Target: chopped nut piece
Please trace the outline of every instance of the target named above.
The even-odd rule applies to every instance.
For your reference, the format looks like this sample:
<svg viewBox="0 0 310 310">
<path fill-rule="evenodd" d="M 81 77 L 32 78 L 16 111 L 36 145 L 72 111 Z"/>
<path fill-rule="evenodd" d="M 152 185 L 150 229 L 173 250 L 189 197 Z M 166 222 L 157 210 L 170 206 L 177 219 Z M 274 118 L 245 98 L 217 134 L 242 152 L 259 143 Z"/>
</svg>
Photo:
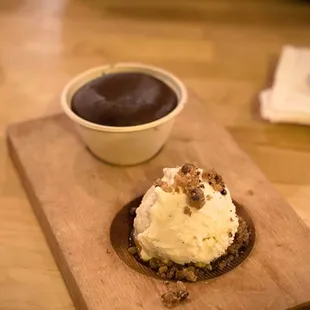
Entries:
<svg viewBox="0 0 310 310">
<path fill-rule="evenodd" d="M 178 269 L 174 266 L 168 271 L 167 276 L 168 277 L 166 278 L 171 279 L 175 277 L 175 273 L 177 270 Z"/>
<path fill-rule="evenodd" d="M 163 191 L 170 193 L 174 191 L 173 188 L 167 183 L 165 181 L 161 187 Z"/>
<path fill-rule="evenodd" d="M 155 258 L 151 258 L 149 261 L 149 265 L 151 269 L 157 270 L 160 266 L 160 265 L 159 261 Z"/>
<path fill-rule="evenodd" d="M 223 261 L 221 261 L 218 265 L 217 269 L 218 268 L 221 272 L 227 265 L 227 262 Z"/>
<path fill-rule="evenodd" d="M 168 271 L 168 267 L 166 266 L 161 266 L 159 269 L 159 273 L 164 273 Z"/>
<path fill-rule="evenodd" d="M 225 185 L 223 180 L 221 176 L 213 169 L 206 172 L 206 170 L 203 174 L 203 180 L 208 182 L 213 188 L 216 191 L 222 192 L 225 188 Z M 226 195 L 226 191 L 225 189 L 225 194 L 222 195 Z"/>
<path fill-rule="evenodd" d="M 180 269 L 182 270 L 177 270 L 175 273 L 175 278 L 179 280 L 181 280 L 185 278 L 185 269 Z"/>
<path fill-rule="evenodd" d="M 195 265 L 195 267 L 200 268 L 201 268 L 201 269 L 206 267 L 206 264 L 201 262 L 196 262 Z"/>
<path fill-rule="evenodd" d="M 183 190 L 186 188 L 187 182 L 186 178 L 178 173 L 177 173 L 174 178 L 174 186 L 177 187 L 181 188 Z"/>
<path fill-rule="evenodd" d="M 183 174 L 192 173 L 196 171 L 197 167 L 194 165 L 189 163 L 185 163 L 181 168 L 182 169 L 180 169 Z"/>
<path fill-rule="evenodd" d="M 186 163 L 180 168 L 179 172 L 175 175 L 174 179 L 174 183 L 171 187 L 177 192 L 183 191 L 187 195 L 189 202 L 189 207 L 194 207 L 198 209 L 202 208 L 205 202 L 204 195 L 203 191 L 200 189 L 205 187 L 201 182 L 200 172 L 194 164 Z"/>
<path fill-rule="evenodd" d="M 187 290 L 185 285 L 180 281 L 178 281 L 176 285 L 173 286 L 175 287 L 169 287 L 169 291 L 165 293 L 161 296 L 163 304 L 168 308 L 172 308 L 176 306 L 180 303 L 186 300 L 189 295 L 189 293 Z"/>
<path fill-rule="evenodd" d="M 172 308 L 176 306 L 179 302 L 179 300 L 177 296 L 176 292 L 166 292 L 161 296 L 164 306 L 168 308 Z"/>
<path fill-rule="evenodd" d="M 174 264 L 174 262 L 170 260 L 166 262 L 165 261 L 165 265 L 169 267 L 172 267 Z"/>
<path fill-rule="evenodd" d="M 162 278 L 166 278 L 167 276 L 166 274 L 168 270 L 168 267 L 166 266 L 161 266 L 160 268 L 159 266 L 158 272 L 157 274 Z"/>
<path fill-rule="evenodd" d="M 195 271 L 195 267 L 194 266 L 190 266 L 185 269 L 188 271 L 196 272 Z"/>
<path fill-rule="evenodd" d="M 198 201 L 203 199 L 204 198 L 203 195 L 203 191 L 199 189 L 194 188 L 194 190 L 193 188 L 190 192 L 190 196 L 193 201 Z"/>
<path fill-rule="evenodd" d="M 178 290 L 177 295 L 180 300 L 180 301 L 184 301 L 189 295 L 189 292 L 187 291 L 181 291 L 183 290 L 179 291 Z"/>
<path fill-rule="evenodd" d="M 189 205 L 199 210 L 200 209 L 202 208 L 205 202 L 205 198 L 204 194 L 202 190 L 198 188 L 194 188 L 189 191 L 189 197 L 188 202 L 189 200 Z"/>
<path fill-rule="evenodd" d="M 185 279 L 189 281 L 194 282 L 197 280 L 197 277 L 193 271 L 186 271 L 185 274 Z"/>
<path fill-rule="evenodd" d="M 157 186 L 161 186 L 163 182 L 160 178 L 157 178 L 154 182 L 154 186 L 157 187 Z"/>
<path fill-rule="evenodd" d="M 154 183 L 155 187 L 161 187 L 162 190 L 166 192 L 172 192 L 173 190 L 173 188 L 166 182 L 165 182 L 158 178 L 159 179 L 156 179 Z"/>
<path fill-rule="evenodd" d="M 128 251 L 131 255 L 135 255 L 138 251 L 136 247 L 130 247 L 129 246 Z"/>
</svg>

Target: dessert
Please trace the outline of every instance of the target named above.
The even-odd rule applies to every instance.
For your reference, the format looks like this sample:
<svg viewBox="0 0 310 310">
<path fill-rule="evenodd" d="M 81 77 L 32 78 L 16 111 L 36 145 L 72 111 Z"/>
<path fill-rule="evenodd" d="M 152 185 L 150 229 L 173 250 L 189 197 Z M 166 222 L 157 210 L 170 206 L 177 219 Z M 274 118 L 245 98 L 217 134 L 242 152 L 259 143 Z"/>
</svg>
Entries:
<svg viewBox="0 0 310 310">
<path fill-rule="evenodd" d="M 230 193 L 221 176 L 214 169 L 205 171 L 192 164 L 187 163 L 180 168 L 165 168 L 163 178 L 156 180 L 154 184 L 145 194 L 140 205 L 136 210 L 134 222 L 133 238 L 135 245 L 129 249 L 132 254 L 136 255 L 154 269 L 160 277 L 165 278 L 192 281 L 196 281 L 198 276 L 215 268 L 223 269 L 237 257 L 249 243 L 250 231 L 245 221 L 236 214 L 236 208 L 231 198 Z"/>
<path fill-rule="evenodd" d="M 159 119 L 170 113 L 177 105 L 178 99 L 174 91 L 166 84 L 162 81 L 152 76 L 142 73 L 126 72 L 120 73 L 112 73 L 103 75 L 89 82 L 76 91 L 72 99 L 72 111 L 80 117 L 90 122 L 102 125 L 111 126 L 133 126 L 148 123 Z"/>
</svg>

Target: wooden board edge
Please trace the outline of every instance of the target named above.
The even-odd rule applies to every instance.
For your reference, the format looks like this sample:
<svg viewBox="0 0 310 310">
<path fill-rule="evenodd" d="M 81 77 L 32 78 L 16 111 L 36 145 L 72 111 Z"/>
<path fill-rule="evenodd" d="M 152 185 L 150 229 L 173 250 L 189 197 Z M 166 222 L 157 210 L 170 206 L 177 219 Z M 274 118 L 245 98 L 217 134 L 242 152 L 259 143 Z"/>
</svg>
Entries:
<svg viewBox="0 0 310 310">
<path fill-rule="evenodd" d="M 15 126 L 13 125 L 7 129 L 6 140 L 8 148 L 8 152 L 12 162 L 20 178 L 22 185 L 25 190 L 26 194 L 34 213 L 36 216 L 39 224 L 50 248 L 52 256 L 55 258 L 56 263 L 69 292 L 73 301 L 75 308 L 79 310 L 89 310 L 78 286 L 63 254 L 59 247 L 58 243 L 47 218 L 44 213 L 40 211 L 39 201 L 34 192 L 31 188 L 30 181 L 27 176 L 23 168 L 20 160 L 14 146 L 14 143 L 10 134 L 10 129 Z"/>
</svg>

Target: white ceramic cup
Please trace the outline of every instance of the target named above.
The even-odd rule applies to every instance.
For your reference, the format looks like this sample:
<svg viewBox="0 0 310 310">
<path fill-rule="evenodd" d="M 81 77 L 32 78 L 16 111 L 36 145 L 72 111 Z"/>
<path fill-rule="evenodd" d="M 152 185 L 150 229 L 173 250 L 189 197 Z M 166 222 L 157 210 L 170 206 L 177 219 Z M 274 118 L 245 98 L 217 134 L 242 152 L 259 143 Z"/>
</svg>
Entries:
<svg viewBox="0 0 310 310">
<path fill-rule="evenodd" d="M 113 65 L 107 65 L 93 68 L 77 76 L 68 83 L 63 90 L 61 96 L 61 102 L 64 112 L 75 122 L 78 131 L 82 139 L 92 153 L 97 157 L 109 163 L 117 165 L 134 165 L 145 161 L 151 158 L 157 154 L 166 142 L 171 131 L 174 122 L 174 118 L 181 112 L 187 100 L 187 91 L 183 83 L 174 75 L 162 69 L 152 66 L 135 63 L 120 63 Z M 92 80 L 105 74 L 114 73 L 118 72 L 141 72 L 152 76 L 164 82 L 175 92 L 178 99 L 178 103 L 175 109 L 165 116 L 155 121 L 135 126 L 117 127 L 100 125 L 85 120 L 74 113 L 71 108 L 71 103 L 74 93 L 81 87 Z"/>
</svg>

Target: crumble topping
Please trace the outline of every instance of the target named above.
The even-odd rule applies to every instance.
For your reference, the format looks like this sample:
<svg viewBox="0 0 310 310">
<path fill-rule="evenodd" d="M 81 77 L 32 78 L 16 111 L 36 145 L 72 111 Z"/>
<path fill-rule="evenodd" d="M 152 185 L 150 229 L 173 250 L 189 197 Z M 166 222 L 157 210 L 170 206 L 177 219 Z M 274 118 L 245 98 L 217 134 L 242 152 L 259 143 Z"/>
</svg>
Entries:
<svg viewBox="0 0 310 310">
<path fill-rule="evenodd" d="M 188 205 L 199 210 L 204 206 L 206 200 L 212 199 L 211 195 L 204 196 L 203 188 L 205 188 L 204 184 L 202 184 L 202 180 L 209 183 L 215 191 L 219 191 L 222 195 L 226 195 L 227 193 L 223 179 L 214 169 L 201 173 L 197 166 L 193 164 L 189 163 L 185 163 L 180 169 L 174 178 L 174 182 L 171 186 L 166 182 L 162 181 L 161 179 L 157 179 L 154 184 L 156 188 L 157 186 L 161 187 L 163 191 L 168 192 L 174 192 L 178 193 L 182 192 L 187 195 Z M 187 206 L 186 209 L 184 207 L 184 213 L 190 215 Z"/>
<path fill-rule="evenodd" d="M 180 168 L 182 169 L 180 169 L 183 174 L 187 174 L 188 173 L 193 174 L 191 173 L 196 173 L 197 169 L 197 168 L 194 164 L 186 163 Z M 197 175 L 199 175 L 199 170 L 198 173 Z"/>
<path fill-rule="evenodd" d="M 188 196 L 188 201 L 190 206 L 195 208 L 199 210 L 200 209 L 202 208 L 205 202 L 205 198 L 204 193 L 201 189 L 196 187 L 189 190 L 187 194 Z"/>
<path fill-rule="evenodd" d="M 239 224 L 238 229 L 234 237 L 233 243 L 227 248 L 226 252 L 223 256 L 207 265 L 207 264 L 199 262 L 182 265 L 176 263 L 172 261 L 166 261 L 156 258 L 151 258 L 148 262 L 144 262 L 152 269 L 153 269 L 160 278 L 168 280 L 181 280 L 191 282 L 197 281 L 198 277 L 202 277 L 211 271 L 222 270 L 231 265 L 244 251 L 250 242 L 251 231 L 246 222 L 242 217 L 238 216 Z M 132 243 L 128 249 L 129 253 L 136 257 L 139 261 L 138 248 Z"/>
<path fill-rule="evenodd" d="M 159 178 L 157 179 L 156 179 L 154 184 L 156 188 L 157 186 L 158 188 L 158 186 L 162 188 L 163 191 L 168 192 L 172 192 L 173 190 L 173 189 L 168 183 L 163 181 Z"/>
<path fill-rule="evenodd" d="M 225 189 L 225 185 L 222 176 L 217 173 L 214 169 L 213 169 L 203 173 L 203 180 L 207 182 L 212 186 L 215 191 L 219 191 L 220 192 L 224 195 L 228 194 L 227 193 Z"/>
<path fill-rule="evenodd" d="M 138 251 L 137 247 L 133 246 L 128 248 L 128 252 L 132 255 L 134 255 L 138 253 Z"/>
<path fill-rule="evenodd" d="M 187 299 L 189 295 L 189 293 L 186 287 L 182 281 L 177 281 L 176 285 L 173 284 L 169 287 L 167 292 L 161 295 L 162 301 L 165 307 L 169 308 L 173 308 L 179 304 Z"/>
</svg>

